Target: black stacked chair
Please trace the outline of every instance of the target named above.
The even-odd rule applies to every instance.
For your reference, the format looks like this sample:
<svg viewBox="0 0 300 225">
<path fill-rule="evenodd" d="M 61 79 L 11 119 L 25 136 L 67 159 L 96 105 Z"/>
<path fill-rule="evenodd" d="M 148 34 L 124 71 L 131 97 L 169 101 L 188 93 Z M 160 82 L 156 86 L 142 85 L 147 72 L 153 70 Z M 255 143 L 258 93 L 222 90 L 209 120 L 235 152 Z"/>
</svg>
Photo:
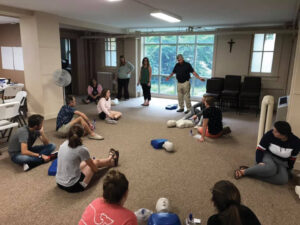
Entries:
<svg viewBox="0 0 300 225">
<path fill-rule="evenodd" d="M 239 98 L 239 102 L 240 110 L 244 108 L 244 107 L 248 107 L 255 106 L 256 108 L 256 117 L 259 111 L 259 103 L 261 88 L 261 78 L 259 77 L 245 77 L 244 82 L 242 85 L 241 92 Z"/>
<path fill-rule="evenodd" d="M 229 103 L 229 106 L 231 106 L 231 104 L 234 104 L 236 108 L 236 110 L 238 110 L 239 104 L 239 95 L 241 83 L 241 76 L 233 75 L 227 75 L 225 76 L 224 85 L 224 90 L 222 91 L 221 100 L 221 108 L 223 108 L 225 103 Z"/>
<path fill-rule="evenodd" d="M 216 79 L 212 78 L 213 79 L 208 79 L 206 85 L 206 93 L 202 96 L 206 97 L 207 96 L 211 96 L 215 98 L 216 100 L 216 102 L 220 103 L 221 96 L 224 84 L 224 80 L 220 79 Z"/>
</svg>

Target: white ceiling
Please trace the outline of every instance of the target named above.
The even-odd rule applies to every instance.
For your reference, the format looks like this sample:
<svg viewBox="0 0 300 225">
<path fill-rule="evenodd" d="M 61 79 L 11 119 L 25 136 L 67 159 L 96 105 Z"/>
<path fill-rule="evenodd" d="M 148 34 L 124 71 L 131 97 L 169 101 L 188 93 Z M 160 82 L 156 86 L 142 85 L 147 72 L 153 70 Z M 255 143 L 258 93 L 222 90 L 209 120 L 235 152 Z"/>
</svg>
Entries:
<svg viewBox="0 0 300 225">
<path fill-rule="evenodd" d="M 66 17 L 119 28 L 163 27 L 177 26 L 215 26 L 236 25 L 234 26 L 246 25 L 279 24 L 293 22 L 296 17 L 299 4 L 299 0 L 124 0 L 121 2 L 110 3 L 105 0 L 0 0 L 0 4 L 10 6 L 21 8 L 46 12 Z M 166 10 L 171 13 L 178 15 L 183 19 L 180 23 L 172 24 L 153 18 L 148 14 L 155 9 Z"/>
<path fill-rule="evenodd" d="M 19 19 L 11 17 L 1 16 L 0 17 L 0 24 L 10 24 L 19 23 Z"/>
</svg>

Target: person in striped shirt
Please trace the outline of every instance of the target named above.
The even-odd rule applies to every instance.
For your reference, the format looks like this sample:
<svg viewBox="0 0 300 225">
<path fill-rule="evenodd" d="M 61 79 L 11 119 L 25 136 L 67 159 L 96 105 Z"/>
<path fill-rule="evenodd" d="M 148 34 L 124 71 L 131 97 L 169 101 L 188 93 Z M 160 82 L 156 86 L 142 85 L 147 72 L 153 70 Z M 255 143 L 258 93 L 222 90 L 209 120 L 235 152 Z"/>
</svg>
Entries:
<svg viewBox="0 0 300 225">
<path fill-rule="evenodd" d="M 291 127 L 288 122 L 282 121 L 277 121 L 274 125 L 273 129 L 265 133 L 256 149 L 256 162 L 257 164 L 251 167 L 243 166 L 236 170 L 234 175 L 236 179 L 246 176 L 252 177 L 274 184 L 286 184 L 288 181 L 289 175 L 292 170 L 298 154 L 300 150 L 300 139 L 292 133 Z"/>
</svg>

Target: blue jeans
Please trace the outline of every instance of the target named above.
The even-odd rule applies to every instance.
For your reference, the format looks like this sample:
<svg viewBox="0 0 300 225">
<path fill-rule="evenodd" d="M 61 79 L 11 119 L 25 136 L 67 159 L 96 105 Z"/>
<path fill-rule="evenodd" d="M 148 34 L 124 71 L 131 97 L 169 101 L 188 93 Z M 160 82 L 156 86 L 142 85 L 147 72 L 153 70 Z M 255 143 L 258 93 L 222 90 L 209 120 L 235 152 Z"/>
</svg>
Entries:
<svg viewBox="0 0 300 225">
<path fill-rule="evenodd" d="M 41 158 L 36 157 L 32 156 L 24 155 L 20 154 L 16 154 L 11 156 L 11 159 L 14 163 L 24 165 L 22 164 L 27 164 L 31 167 L 34 167 L 44 163 L 44 160 Z M 40 145 L 31 147 L 29 150 L 35 153 L 37 153 L 49 156 L 54 150 L 55 150 L 56 146 L 55 144 L 49 144 L 47 145 Z"/>
</svg>

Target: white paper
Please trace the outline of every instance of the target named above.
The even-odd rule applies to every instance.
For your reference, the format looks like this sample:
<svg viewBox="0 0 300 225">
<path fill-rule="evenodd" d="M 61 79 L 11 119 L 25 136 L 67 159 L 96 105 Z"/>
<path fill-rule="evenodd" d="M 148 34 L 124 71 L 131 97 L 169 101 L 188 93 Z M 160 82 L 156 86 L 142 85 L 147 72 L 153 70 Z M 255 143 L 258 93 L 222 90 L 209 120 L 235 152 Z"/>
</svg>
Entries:
<svg viewBox="0 0 300 225">
<path fill-rule="evenodd" d="M 22 70 L 22 71 L 24 70 L 23 53 L 22 47 L 13 47 L 13 51 L 14 67 L 15 70 Z"/>
<path fill-rule="evenodd" d="M 14 70 L 13 55 L 13 51 L 12 47 L 1 47 L 1 51 L 2 65 L 2 69 L 13 70 Z"/>
</svg>

